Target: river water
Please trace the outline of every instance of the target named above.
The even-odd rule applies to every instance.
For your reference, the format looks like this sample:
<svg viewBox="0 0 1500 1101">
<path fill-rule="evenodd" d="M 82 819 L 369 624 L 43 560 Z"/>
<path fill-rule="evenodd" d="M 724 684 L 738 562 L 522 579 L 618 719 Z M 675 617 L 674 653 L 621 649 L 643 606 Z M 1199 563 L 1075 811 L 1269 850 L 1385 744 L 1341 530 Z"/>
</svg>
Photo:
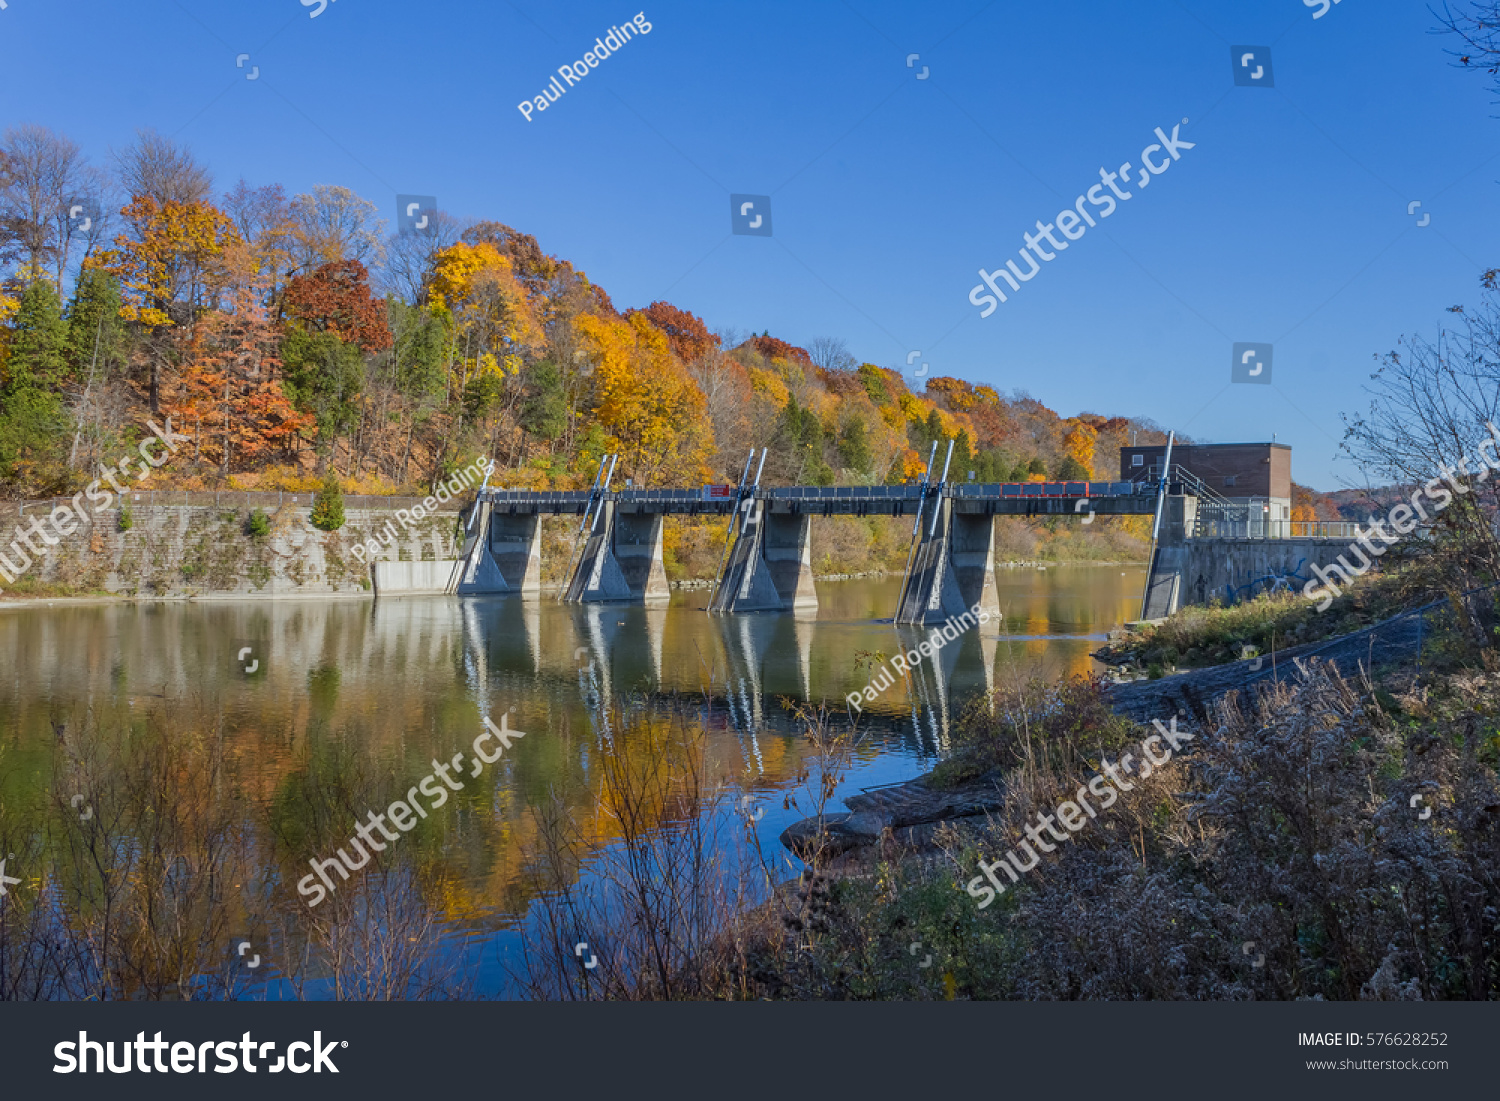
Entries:
<svg viewBox="0 0 1500 1101">
<path fill-rule="evenodd" d="M 463 954 L 479 995 L 506 994 L 506 960 L 533 899 L 525 872 L 534 855 L 535 807 L 560 798 L 603 846 L 614 838 L 599 804 L 599 755 L 633 752 L 605 701 L 625 701 L 634 716 L 694 710 L 706 733 L 706 771 L 742 790 L 760 817 L 753 825 L 769 852 L 783 828 L 807 812 L 784 805 L 812 751 L 789 710 L 799 704 L 828 705 L 843 719 L 845 697 L 870 681 L 870 661 L 907 650 L 926 634 L 891 624 L 899 579 L 819 582 L 816 614 L 710 617 L 706 591 L 677 592 L 669 607 L 574 607 L 508 598 L 339 599 L 34 606 L 0 610 L 0 797 L 20 801 L 51 789 L 64 734 L 151 721 L 167 713 L 200 717 L 227 746 L 223 780 L 255 805 L 269 809 L 294 800 L 314 762 L 351 761 L 366 773 L 413 785 L 482 732 L 484 715 L 525 733 L 498 765 L 476 777 L 446 815 L 438 809 L 415 850 L 451 950 Z M 863 736 L 836 794 L 912 778 L 930 768 L 947 747 L 952 725 L 971 702 L 1007 682 L 1088 672 L 1106 632 L 1137 615 L 1144 577 L 1141 567 L 1116 565 L 1002 569 L 997 572 L 1002 619 L 970 632 L 865 707 L 858 724 Z M 287 996 L 272 968 L 254 975 L 265 997 Z"/>
</svg>

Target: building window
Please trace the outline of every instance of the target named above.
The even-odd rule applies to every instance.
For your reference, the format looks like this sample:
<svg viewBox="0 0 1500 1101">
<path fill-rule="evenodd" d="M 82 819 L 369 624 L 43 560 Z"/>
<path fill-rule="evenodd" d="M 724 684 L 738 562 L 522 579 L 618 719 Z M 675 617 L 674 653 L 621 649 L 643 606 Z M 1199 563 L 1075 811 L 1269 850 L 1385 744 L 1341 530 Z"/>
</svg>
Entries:
<svg viewBox="0 0 1500 1101">
<path fill-rule="evenodd" d="M 1132 467 L 1139 467 L 1144 465 L 1144 456 L 1140 454 L 1136 454 L 1132 456 Z"/>
<path fill-rule="evenodd" d="M 1234 488 L 1237 484 L 1237 476 L 1224 476 L 1223 484 L 1227 488 Z"/>
</svg>

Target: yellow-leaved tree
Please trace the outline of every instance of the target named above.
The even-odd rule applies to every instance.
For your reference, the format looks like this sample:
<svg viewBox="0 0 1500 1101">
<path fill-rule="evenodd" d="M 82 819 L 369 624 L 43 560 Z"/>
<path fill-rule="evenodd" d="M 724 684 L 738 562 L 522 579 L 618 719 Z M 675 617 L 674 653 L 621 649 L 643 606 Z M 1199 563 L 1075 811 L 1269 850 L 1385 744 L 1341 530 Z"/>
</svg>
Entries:
<svg viewBox="0 0 1500 1101">
<path fill-rule="evenodd" d="M 667 337 L 639 313 L 625 320 L 580 314 L 574 323 L 593 366 L 595 416 L 609 436 L 610 446 L 621 452 L 624 470 L 640 484 L 690 483 L 711 477 L 707 463 L 715 447 L 704 396 L 680 361 L 671 353 Z"/>
<path fill-rule="evenodd" d="M 1081 474 L 1074 474 L 1063 480 L 1087 480 L 1093 478 L 1098 431 L 1087 423 L 1074 419 L 1068 419 L 1069 429 L 1063 440 L 1065 455 L 1075 460 L 1082 469 Z"/>
<path fill-rule="evenodd" d="M 437 254 L 427 292 L 432 311 L 449 323 L 459 375 L 456 388 L 462 393 L 472 377 L 495 384 L 518 374 L 527 350 L 543 344 L 543 331 L 525 290 L 514 274 L 512 262 L 489 243 L 456 243 Z"/>
</svg>

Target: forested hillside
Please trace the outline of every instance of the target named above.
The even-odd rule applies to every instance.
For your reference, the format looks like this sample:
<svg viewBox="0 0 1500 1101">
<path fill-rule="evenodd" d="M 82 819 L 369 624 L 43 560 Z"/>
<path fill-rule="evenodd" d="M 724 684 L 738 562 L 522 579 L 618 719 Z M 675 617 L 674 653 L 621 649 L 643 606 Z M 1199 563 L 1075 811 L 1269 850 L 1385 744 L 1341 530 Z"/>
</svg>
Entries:
<svg viewBox="0 0 1500 1101">
<path fill-rule="evenodd" d="M 802 348 L 777 337 L 722 329 L 665 300 L 623 309 L 571 262 L 547 254 L 534 237 L 494 220 L 462 221 L 430 211 L 426 231 L 388 233 L 375 204 L 338 185 L 289 196 L 281 185 L 240 181 L 222 190 L 188 148 L 150 132 L 93 161 L 67 137 L 29 124 L 5 131 L 0 166 L 0 494 L 13 498 L 73 494 L 162 417 L 193 440 L 152 476 L 153 488 L 306 488 L 331 468 L 348 488 L 366 492 L 421 491 L 480 452 L 496 457 L 502 485 L 587 486 L 601 454 L 619 452 L 616 484 L 675 485 L 735 481 L 751 447 L 768 446 L 767 483 L 894 483 L 921 473 L 931 442 L 956 441 L 951 476 L 985 481 L 1113 479 L 1121 443 L 1164 439 L 1152 424 L 1093 414 L 1064 418 L 1027 396 L 951 378 L 916 380 L 893 368 L 858 362 L 837 337 L 818 337 Z M 1024 364 L 997 371 L 1024 382 Z"/>
</svg>

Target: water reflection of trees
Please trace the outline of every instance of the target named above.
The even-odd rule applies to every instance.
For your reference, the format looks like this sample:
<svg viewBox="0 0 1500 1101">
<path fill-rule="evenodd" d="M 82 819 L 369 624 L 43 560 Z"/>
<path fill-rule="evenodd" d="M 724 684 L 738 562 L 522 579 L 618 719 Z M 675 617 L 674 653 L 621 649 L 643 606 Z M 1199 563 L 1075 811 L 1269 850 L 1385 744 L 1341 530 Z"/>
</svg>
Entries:
<svg viewBox="0 0 1500 1101">
<path fill-rule="evenodd" d="M 703 790 L 724 791 L 744 780 L 747 764 L 734 731 L 705 721 L 703 702 L 610 705 L 607 731 L 566 710 L 517 741 L 491 772 L 464 777 L 452 798 L 311 908 L 295 889 L 314 859 L 348 846 L 355 825 L 402 796 L 430 768 L 427 749 L 402 755 L 371 754 L 359 716 L 341 716 L 327 692 L 298 719 L 252 738 L 217 707 L 168 702 L 141 714 L 58 724 L 46 745 L 0 756 L 7 782 L 0 808 L 0 844 L 13 884 L 0 904 L 0 999 L 216 999 L 255 996 L 380 999 L 465 996 L 474 989 L 459 967 L 455 936 L 496 931 L 522 923 L 538 892 L 584 886 L 593 855 L 630 848 L 647 820 L 664 836 L 691 834 L 706 811 Z M 759 760 L 759 783 L 787 786 L 808 768 L 804 743 L 777 738 Z M 553 857 L 557 822 L 568 820 L 573 857 L 560 865 Z M 447 739 L 457 745 L 473 740 L 456 732 Z"/>
</svg>

